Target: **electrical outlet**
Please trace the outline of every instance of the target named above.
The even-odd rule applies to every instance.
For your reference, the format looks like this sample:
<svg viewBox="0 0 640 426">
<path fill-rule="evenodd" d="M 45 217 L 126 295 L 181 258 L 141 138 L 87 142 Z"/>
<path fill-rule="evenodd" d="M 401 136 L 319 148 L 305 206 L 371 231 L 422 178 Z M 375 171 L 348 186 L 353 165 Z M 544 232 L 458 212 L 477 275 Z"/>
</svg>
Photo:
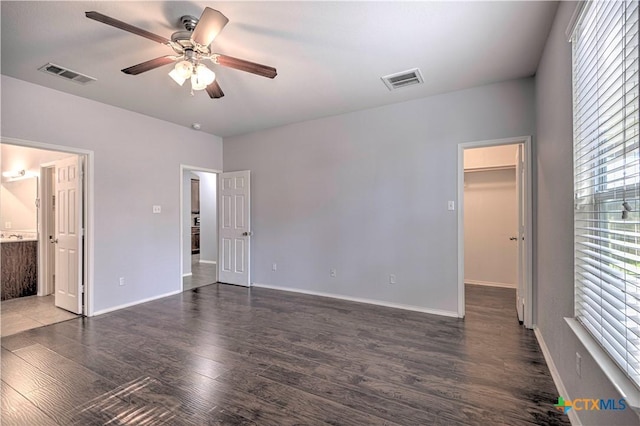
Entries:
<svg viewBox="0 0 640 426">
<path fill-rule="evenodd" d="M 389 284 L 395 284 L 397 283 L 396 279 L 396 275 L 394 274 L 390 274 L 389 277 Z"/>
<path fill-rule="evenodd" d="M 336 269 L 332 268 L 330 271 L 330 275 L 331 277 L 335 277 L 337 276 L 337 272 Z"/>
<path fill-rule="evenodd" d="M 154 214 L 158 214 L 161 213 L 161 206 L 159 205 L 153 205 L 153 206 L 152 210 Z"/>
<path fill-rule="evenodd" d="M 124 286 L 125 285 L 125 281 L 124 277 L 120 277 L 119 280 L 119 284 L 120 286 Z"/>
<path fill-rule="evenodd" d="M 580 376 L 581 378 L 581 356 L 577 351 L 576 354 L 576 372 L 579 378 Z"/>
<path fill-rule="evenodd" d="M 274 263 L 272 265 L 272 271 L 275 271 L 273 272 L 277 271 L 277 265 L 278 264 Z"/>
</svg>

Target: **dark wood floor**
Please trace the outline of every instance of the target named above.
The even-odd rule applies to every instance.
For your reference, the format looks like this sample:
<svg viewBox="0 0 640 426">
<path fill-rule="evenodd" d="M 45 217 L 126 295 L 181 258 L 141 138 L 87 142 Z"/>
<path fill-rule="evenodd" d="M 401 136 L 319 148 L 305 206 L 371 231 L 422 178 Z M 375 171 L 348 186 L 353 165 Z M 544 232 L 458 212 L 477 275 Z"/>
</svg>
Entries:
<svg viewBox="0 0 640 426">
<path fill-rule="evenodd" d="M 196 425 L 213 424 L 270 425 L 331 424 L 335 425 L 568 424 L 566 417 L 553 409 L 558 395 L 532 331 L 521 328 L 514 317 L 513 290 L 472 286 L 467 287 L 467 318 L 463 320 L 265 289 L 249 289 L 223 285 L 210 285 L 160 300 L 93 318 L 80 318 L 2 338 L 2 425 L 95 425 Z"/>
</svg>

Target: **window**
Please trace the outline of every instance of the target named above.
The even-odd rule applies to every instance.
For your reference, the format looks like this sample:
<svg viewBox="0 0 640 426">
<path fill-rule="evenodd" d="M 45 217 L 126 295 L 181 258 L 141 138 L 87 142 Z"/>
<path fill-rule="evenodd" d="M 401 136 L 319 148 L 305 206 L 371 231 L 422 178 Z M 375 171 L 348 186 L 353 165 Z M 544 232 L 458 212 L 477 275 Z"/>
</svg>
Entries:
<svg viewBox="0 0 640 426">
<path fill-rule="evenodd" d="M 588 2 L 582 12 L 572 36 L 573 64 L 574 141 L 575 313 L 577 319 L 635 385 L 640 388 L 640 160 L 638 116 L 639 112 L 638 33 L 638 0 Z"/>
</svg>

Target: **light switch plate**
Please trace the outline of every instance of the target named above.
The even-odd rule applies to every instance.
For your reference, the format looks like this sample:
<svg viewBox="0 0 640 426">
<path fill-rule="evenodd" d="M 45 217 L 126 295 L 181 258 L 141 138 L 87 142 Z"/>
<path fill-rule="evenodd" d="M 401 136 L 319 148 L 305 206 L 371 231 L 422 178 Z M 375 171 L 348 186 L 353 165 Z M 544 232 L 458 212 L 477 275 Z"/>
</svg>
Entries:
<svg viewBox="0 0 640 426">
<path fill-rule="evenodd" d="M 454 211 L 455 209 L 455 202 L 453 201 L 448 201 L 448 210 L 450 211 Z"/>
</svg>

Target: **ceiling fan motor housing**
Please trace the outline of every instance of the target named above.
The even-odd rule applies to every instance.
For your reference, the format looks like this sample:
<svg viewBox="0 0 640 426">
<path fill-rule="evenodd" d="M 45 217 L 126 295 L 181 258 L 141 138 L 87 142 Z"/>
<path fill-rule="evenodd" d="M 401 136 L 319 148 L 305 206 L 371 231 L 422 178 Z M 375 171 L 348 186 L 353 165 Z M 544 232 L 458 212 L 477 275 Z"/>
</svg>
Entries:
<svg viewBox="0 0 640 426">
<path fill-rule="evenodd" d="M 171 45 L 175 52 L 181 54 L 188 50 L 193 50 L 195 47 L 191 39 L 191 31 L 179 31 L 172 34 L 171 39 L 172 42 Z"/>
<path fill-rule="evenodd" d="M 180 21 L 187 31 L 192 32 L 193 32 L 196 26 L 199 21 L 199 19 L 193 16 L 189 15 L 185 15 L 180 18 Z"/>
</svg>

